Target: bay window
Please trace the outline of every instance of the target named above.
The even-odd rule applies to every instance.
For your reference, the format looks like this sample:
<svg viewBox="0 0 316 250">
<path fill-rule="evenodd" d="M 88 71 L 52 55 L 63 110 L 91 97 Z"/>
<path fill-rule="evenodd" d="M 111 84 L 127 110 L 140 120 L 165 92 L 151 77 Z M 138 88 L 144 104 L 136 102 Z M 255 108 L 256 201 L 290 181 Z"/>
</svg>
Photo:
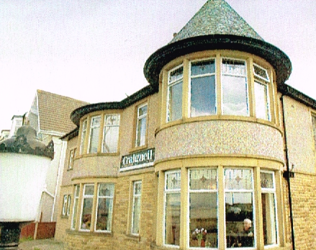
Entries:
<svg viewBox="0 0 316 250">
<path fill-rule="evenodd" d="M 168 98 L 167 105 L 167 121 L 174 121 L 182 118 L 182 92 L 183 86 L 182 88 L 183 82 L 183 67 L 181 66 L 169 72 L 168 77 L 168 89 L 167 100 Z"/>
<path fill-rule="evenodd" d="M 276 198 L 277 194 L 273 171 L 259 170 L 261 175 L 254 175 L 253 168 L 241 167 L 243 168 L 219 166 L 221 167 L 205 167 L 189 168 L 188 171 L 174 170 L 166 171 L 164 175 L 164 194 L 162 232 L 163 245 L 168 246 L 180 247 L 194 249 L 202 248 L 213 249 L 222 249 L 241 248 L 254 249 L 258 244 L 258 238 L 262 239 L 260 242 L 266 246 L 277 245 L 278 241 L 277 205 Z M 255 228 L 259 226 L 263 228 L 263 235 L 257 235 L 258 230 Z M 181 180 L 187 180 L 187 192 L 184 184 Z M 254 187 L 256 186 L 262 191 L 255 192 Z M 187 215 L 180 216 L 185 210 Z M 181 240 L 180 235 L 186 238 Z M 261 195 L 260 199 L 255 194 Z M 185 173 L 188 176 L 180 176 Z M 262 214 L 255 213 L 261 211 Z M 180 233 L 180 229 L 185 231 Z M 261 200 L 261 203 L 255 201 Z M 260 216 L 258 220 L 256 216 Z"/>
<path fill-rule="evenodd" d="M 89 141 L 88 152 L 91 153 L 97 153 L 99 141 L 100 126 L 101 116 L 94 116 L 96 117 L 92 117 L 91 121 L 90 130 Z"/>
<path fill-rule="evenodd" d="M 271 110 L 273 110 L 273 88 L 272 76 L 273 72 L 267 64 L 259 59 L 249 55 L 239 58 L 225 57 L 226 53 L 219 53 L 215 55 L 211 53 L 209 57 L 198 59 L 189 54 L 183 63 L 168 70 L 167 79 L 163 79 L 165 91 L 161 93 L 167 93 L 164 97 L 166 101 L 164 106 L 166 118 L 166 123 L 182 119 L 206 116 L 234 116 L 253 117 L 268 121 L 275 121 L 271 115 Z M 257 61 L 261 62 L 263 66 L 258 65 Z"/>
<path fill-rule="evenodd" d="M 206 115 L 212 115 L 216 114 L 216 97 L 215 90 L 216 92 L 215 83 L 215 60 L 214 59 L 210 60 L 193 62 L 191 64 L 191 90 L 190 94 L 191 98 L 191 105 L 190 116 L 192 117 Z"/>
<path fill-rule="evenodd" d="M 120 116 L 121 115 L 119 115 L 114 114 L 104 115 L 103 141 L 102 139 L 102 153 L 115 153 L 117 152 L 119 136 Z"/>
<path fill-rule="evenodd" d="M 147 104 L 146 104 L 139 106 L 137 110 L 137 116 L 136 133 L 135 147 L 144 146 L 146 142 L 146 135 L 147 117 Z"/>
</svg>

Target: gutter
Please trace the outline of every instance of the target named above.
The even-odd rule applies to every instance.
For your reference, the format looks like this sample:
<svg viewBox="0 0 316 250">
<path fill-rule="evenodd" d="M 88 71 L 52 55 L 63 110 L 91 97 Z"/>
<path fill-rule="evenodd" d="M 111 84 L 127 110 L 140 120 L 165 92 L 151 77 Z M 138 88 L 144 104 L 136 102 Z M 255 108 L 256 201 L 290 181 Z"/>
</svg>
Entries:
<svg viewBox="0 0 316 250">
<path fill-rule="evenodd" d="M 295 250 L 295 237 L 294 228 L 293 213 L 292 202 L 291 185 L 290 177 L 291 179 L 291 174 L 289 163 L 289 157 L 287 140 L 287 136 L 285 118 L 284 99 L 284 94 L 282 94 L 281 99 L 280 97 L 282 107 L 283 127 L 284 131 L 285 157 L 285 162 L 287 174 L 283 173 L 288 183 L 288 191 L 289 201 L 290 215 L 291 229 L 292 249 Z"/>
</svg>

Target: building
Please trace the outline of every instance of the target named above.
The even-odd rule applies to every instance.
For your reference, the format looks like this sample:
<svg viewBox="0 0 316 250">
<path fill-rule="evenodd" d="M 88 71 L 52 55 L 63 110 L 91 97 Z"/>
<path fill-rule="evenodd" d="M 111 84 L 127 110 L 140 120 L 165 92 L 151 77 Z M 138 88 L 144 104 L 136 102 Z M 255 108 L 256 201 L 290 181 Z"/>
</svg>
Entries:
<svg viewBox="0 0 316 250">
<path fill-rule="evenodd" d="M 10 130 L 1 130 L 0 139 L 0 141 L 4 140 L 8 138 L 10 133 Z"/>
<path fill-rule="evenodd" d="M 316 193 L 315 165 L 316 119 L 316 101 L 285 84 L 291 72 L 291 62 L 284 52 L 263 40 L 224 0 L 209 0 L 167 45 L 153 53 L 145 63 L 144 73 L 150 85 L 119 102 L 110 102 L 91 104 L 75 109 L 70 118 L 77 127 L 61 138 L 67 142 L 66 165 L 63 175 L 57 222 L 56 239 L 64 242 L 68 249 L 201 249 L 228 249 L 238 247 L 250 249 L 316 249 Z M 244 228 L 251 223 L 251 230 Z"/>
<path fill-rule="evenodd" d="M 54 235 L 55 223 L 57 219 L 57 213 L 56 208 L 59 197 L 60 185 L 64 166 L 66 147 L 67 146 L 65 141 L 60 140 L 60 137 L 76 127 L 69 119 L 72 110 L 84 105 L 87 105 L 87 102 L 80 101 L 75 99 L 59 95 L 41 90 L 37 90 L 30 109 L 25 115 L 25 120 L 36 130 L 38 138 L 47 144 L 52 140 L 54 143 L 54 157 L 49 168 L 44 189 L 41 200 L 41 207 L 39 208 L 38 221 L 46 223 L 43 227 L 50 228 L 51 234 L 44 233 L 43 235 L 38 235 L 42 233 L 37 231 L 37 226 L 33 225 L 27 226 L 32 229 L 27 231 L 32 235 L 34 231 L 34 237 L 44 238 Z M 53 221 L 52 225 L 48 224 Z M 24 232 L 22 229 L 22 235 Z"/>
</svg>

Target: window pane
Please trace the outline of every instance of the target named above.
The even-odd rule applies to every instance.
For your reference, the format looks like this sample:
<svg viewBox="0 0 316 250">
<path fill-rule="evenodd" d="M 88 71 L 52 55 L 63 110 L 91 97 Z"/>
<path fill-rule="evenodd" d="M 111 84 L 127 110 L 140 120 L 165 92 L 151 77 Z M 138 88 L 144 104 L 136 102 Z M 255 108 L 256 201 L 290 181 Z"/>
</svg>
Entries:
<svg viewBox="0 0 316 250">
<path fill-rule="evenodd" d="M 134 182 L 133 193 L 133 199 L 132 218 L 132 222 L 131 233 L 134 234 L 139 234 L 139 226 L 140 214 L 141 196 L 141 185 L 142 185 L 140 181 L 136 182 Z"/>
<path fill-rule="evenodd" d="M 196 78 L 192 78 L 191 81 L 191 117 L 206 115 L 216 114 L 216 105 L 215 82 L 215 77 L 213 74 L 212 76 L 208 76 Z"/>
<path fill-rule="evenodd" d="M 274 193 L 262 193 L 261 197 L 262 201 L 262 211 L 263 225 L 264 241 L 264 245 L 270 245 L 277 244 L 277 228 L 276 211 L 275 198 Z"/>
<path fill-rule="evenodd" d="M 190 196 L 190 243 L 190 247 L 217 247 L 217 193 L 191 193 Z"/>
<path fill-rule="evenodd" d="M 316 149 L 316 116 L 313 115 L 312 118 L 312 125 L 313 131 L 314 141 L 314 145 Z"/>
<path fill-rule="evenodd" d="M 85 230 L 89 230 L 91 225 L 91 216 L 92 212 L 93 198 L 84 198 L 83 203 L 82 212 L 81 229 Z"/>
<path fill-rule="evenodd" d="M 172 83 L 181 79 L 182 79 L 183 75 L 183 67 L 180 67 L 176 69 L 171 72 L 169 76 L 169 81 L 167 82 Z"/>
<path fill-rule="evenodd" d="M 227 247 L 254 247 L 254 231 L 252 227 L 253 217 L 253 194 L 249 193 L 227 192 L 225 195 L 226 224 L 226 233 Z"/>
<path fill-rule="evenodd" d="M 246 73 L 246 66 L 244 61 L 233 60 L 227 59 L 223 59 L 222 68 L 222 80 L 221 78 L 222 86 L 222 109 L 223 114 L 228 115 L 240 115 L 245 116 L 249 114 L 248 105 L 248 91 Z"/>
<path fill-rule="evenodd" d="M 84 187 L 85 190 L 84 195 L 93 195 L 94 193 L 94 185 L 85 185 L 85 189 Z"/>
<path fill-rule="evenodd" d="M 253 66 L 254 72 L 255 77 L 262 79 L 268 82 L 269 82 L 269 78 L 267 70 L 259 66 L 254 64 Z"/>
<path fill-rule="evenodd" d="M 168 96 L 168 121 L 172 121 L 177 120 L 182 118 L 182 81 L 178 83 L 169 87 L 168 89 L 169 93 Z"/>
<path fill-rule="evenodd" d="M 261 188 L 265 188 L 274 189 L 274 178 L 273 173 L 263 172 L 260 173 L 261 183 Z"/>
<path fill-rule="evenodd" d="M 225 187 L 225 197 L 226 231 L 226 241 L 227 247 L 254 247 L 254 235 L 253 224 L 254 219 L 253 190 L 253 184 L 252 169 L 224 169 Z"/>
<path fill-rule="evenodd" d="M 72 223 L 71 228 L 74 229 L 75 229 L 76 225 L 77 215 L 78 207 L 79 195 L 80 191 L 80 187 L 79 185 L 75 185 L 74 200 L 73 210 L 72 219 Z"/>
<path fill-rule="evenodd" d="M 87 120 L 84 120 L 82 126 L 81 140 L 80 145 L 80 154 L 84 153 L 83 152 L 85 138 L 86 134 L 87 126 Z"/>
<path fill-rule="evenodd" d="M 114 184 L 110 183 L 102 183 L 98 185 L 97 215 L 95 229 L 98 231 L 111 231 L 112 220 L 113 206 L 114 188 Z"/>
<path fill-rule="evenodd" d="M 190 190 L 216 190 L 217 188 L 217 170 L 213 169 L 199 169 L 197 170 L 190 170 Z"/>
<path fill-rule="evenodd" d="M 259 118 L 267 120 L 270 120 L 269 110 L 268 93 L 268 88 L 266 84 L 262 84 L 258 82 L 255 82 L 255 89 L 254 87 L 255 93 L 256 111 L 256 117 Z"/>
<path fill-rule="evenodd" d="M 120 115 L 106 115 L 105 117 L 103 135 L 103 139 L 102 152 L 105 153 L 113 153 L 117 152 L 119 136 Z"/>
<path fill-rule="evenodd" d="M 97 215 L 96 224 L 96 230 L 105 231 L 111 231 L 112 216 L 113 200 L 112 198 L 99 198 L 98 201 Z"/>
<path fill-rule="evenodd" d="M 175 172 L 166 173 L 166 190 L 180 190 L 181 180 L 181 172 L 179 171 Z"/>
<path fill-rule="evenodd" d="M 138 108 L 137 117 L 136 137 L 136 141 L 135 143 L 136 147 L 145 145 L 146 134 L 147 118 L 147 105 L 143 106 Z"/>
<path fill-rule="evenodd" d="M 207 60 L 209 61 L 205 61 L 193 62 L 191 68 L 191 76 L 193 76 L 207 74 L 215 73 L 215 60 Z"/>
<path fill-rule="evenodd" d="M 69 216 L 70 215 L 71 201 L 71 197 L 72 196 L 68 195 L 67 206 L 67 210 L 66 215 Z"/>
<path fill-rule="evenodd" d="M 99 137 L 100 127 L 100 121 L 101 117 L 100 116 L 98 117 L 93 117 L 91 121 L 90 136 L 89 154 L 90 153 L 96 153 L 98 148 Z"/>
<path fill-rule="evenodd" d="M 252 171 L 249 169 L 226 169 L 224 170 L 225 178 L 225 189 L 232 190 L 242 190 L 240 189 L 248 190 L 252 190 L 253 187 L 252 182 L 253 182 L 252 175 Z"/>
<path fill-rule="evenodd" d="M 180 208 L 181 202 L 180 197 L 180 193 L 168 193 L 170 194 L 166 194 L 165 213 L 165 244 L 175 245 L 179 245 L 180 233 Z"/>
<path fill-rule="evenodd" d="M 67 195 L 64 195 L 63 199 L 63 203 L 62 214 L 64 217 L 66 215 L 67 203 Z"/>
</svg>

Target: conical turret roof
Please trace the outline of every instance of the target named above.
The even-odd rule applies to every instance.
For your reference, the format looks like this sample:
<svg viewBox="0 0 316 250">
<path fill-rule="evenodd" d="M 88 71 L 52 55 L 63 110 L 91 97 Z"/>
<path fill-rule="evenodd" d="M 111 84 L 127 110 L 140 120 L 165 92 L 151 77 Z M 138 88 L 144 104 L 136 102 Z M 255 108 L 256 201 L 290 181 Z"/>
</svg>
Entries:
<svg viewBox="0 0 316 250">
<path fill-rule="evenodd" d="M 152 87 L 157 91 L 159 84 L 159 75 L 162 68 L 168 63 L 174 59 L 183 55 L 199 51 L 212 50 L 236 50 L 250 53 L 265 59 L 272 65 L 276 72 L 276 81 L 280 87 L 289 77 L 291 73 L 292 67 L 290 60 L 286 54 L 276 47 L 269 43 L 265 42 L 249 24 L 224 0 L 208 0 L 204 5 L 192 18 L 174 37 L 170 43 L 153 53 L 147 60 L 144 67 L 144 73 L 146 78 Z"/>
<path fill-rule="evenodd" d="M 170 43 L 176 42 L 182 40 L 194 37 L 209 35 L 231 35 L 242 36 L 256 39 L 263 40 L 257 33 L 225 0 L 208 0 L 203 6 L 182 29 L 174 37 Z"/>
</svg>

